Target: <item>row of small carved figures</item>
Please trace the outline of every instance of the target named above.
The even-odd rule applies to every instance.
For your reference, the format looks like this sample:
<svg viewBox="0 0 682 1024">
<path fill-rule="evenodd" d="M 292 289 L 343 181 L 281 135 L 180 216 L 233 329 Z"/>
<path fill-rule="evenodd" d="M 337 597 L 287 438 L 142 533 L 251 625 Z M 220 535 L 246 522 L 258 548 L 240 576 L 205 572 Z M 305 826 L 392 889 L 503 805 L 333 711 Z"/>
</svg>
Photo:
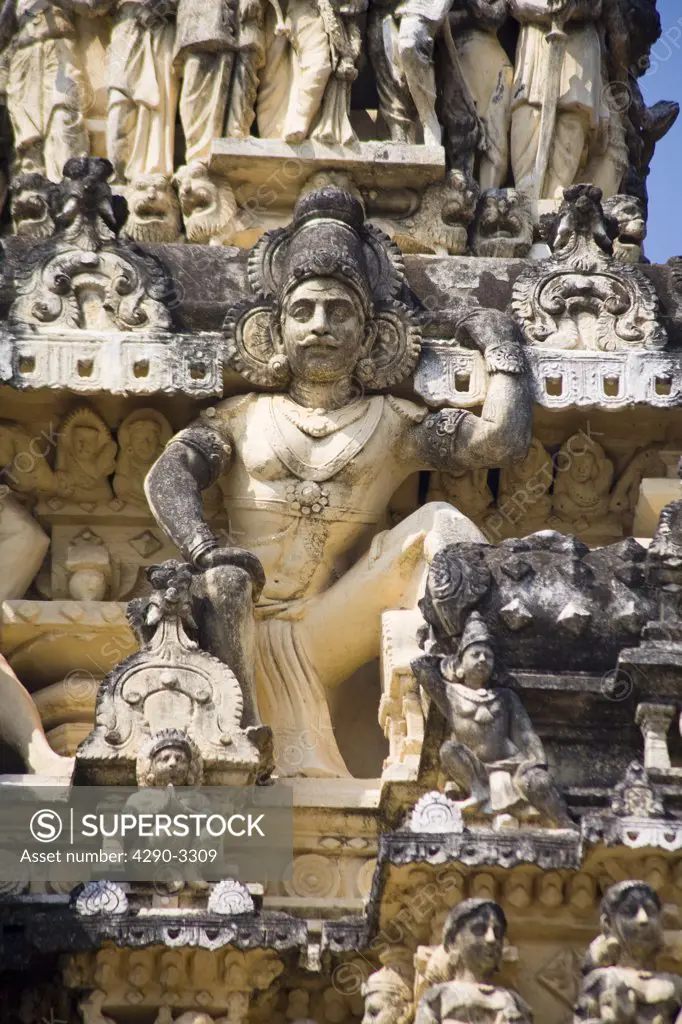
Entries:
<svg viewBox="0 0 682 1024">
<path fill-rule="evenodd" d="M 642 477 L 666 477 L 666 468 L 655 445 L 634 452 L 614 485 L 614 465 L 596 439 L 582 431 L 570 436 L 553 458 L 538 439 L 534 439 L 525 458 L 502 471 L 496 502 L 488 484 L 488 470 L 475 470 L 455 476 L 442 473 L 433 476 L 428 496 L 431 501 L 446 498 L 488 532 L 493 542 L 518 532 L 529 533 L 546 527 L 571 527 L 573 532 L 598 531 L 616 540 L 631 526 Z M 152 408 L 139 409 L 127 416 L 118 428 L 118 446 L 106 424 L 95 411 L 84 405 L 71 413 L 57 431 L 44 430 L 35 438 L 28 427 L 15 423 L 0 423 L 0 460 L 3 482 L 17 493 L 45 498 L 54 496 L 78 503 L 106 503 L 115 497 L 135 505 L 147 506 L 143 485 L 146 474 L 174 433 L 164 414 Z M 55 448 L 56 459 L 49 458 Z"/>
<path fill-rule="evenodd" d="M 415 986 L 411 965 L 395 961 L 370 976 L 364 987 L 365 1009 L 363 1024 L 438 1024 L 454 1021 L 476 1020 L 480 1024 L 532 1024 L 532 1009 L 516 992 L 495 983 L 495 974 L 501 968 L 507 923 L 501 906 L 489 899 L 468 899 L 453 907 L 445 922 L 442 943 L 432 954 L 421 979 Z M 600 933 L 590 945 L 584 959 L 579 992 L 574 1011 L 574 1022 L 608 1021 L 612 1024 L 640 1024 L 655 1018 L 661 1024 L 674 1024 L 682 1008 L 682 976 L 657 971 L 656 962 L 664 947 L 663 908 L 657 892 L 644 881 L 630 880 L 615 884 L 606 891 L 601 904 Z"/>
<path fill-rule="evenodd" d="M 7 0 L 0 25 L 0 50 L 5 49 L 8 105 L 19 171 L 44 170 L 54 179 L 58 156 L 82 156 L 89 148 L 85 114 L 104 115 L 97 107 L 97 90 L 107 88 L 107 149 L 120 183 L 154 172 L 173 175 L 176 108 L 184 131 L 188 168 L 210 158 L 213 137 L 248 138 L 255 120 L 260 138 L 297 143 L 309 138 L 344 146 L 358 140 L 351 122 L 351 90 L 365 45 L 378 87 L 379 112 L 392 142 L 437 146 L 443 141 L 465 167 L 480 157 L 479 177 L 495 188 L 506 182 L 510 163 L 517 187 L 544 195 L 572 185 L 581 170 L 586 181 L 607 181 L 616 193 L 630 166 L 642 183 L 656 143 L 673 124 L 679 109 L 673 102 L 648 109 L 636 84 L 661 27 L 656 12 L 641 5 L 616 5 L 609 18 L 601 19 L 601 7 L 585 0 L 544 4 L 531 0 L 459 0 L 455 3 L 393 5 L 357 0 L 342 5 L 320 0 L 313 4 L 257 0 L 237 6 L 228 0 L 206 0 L 198 13 L 190 0 L 168 0 L 116 3 L 111 0 L 58 0 L 51 5 L 53 12 Z M 85 66 L 76 17 L 112 14 L 100 38 L 107 48 L 104 74 Z M 520 24 L 521 37 L 513 60 L 496 34 L 508 22 Z M 541 103 L 558 110 L 554 132 L 536 124 Z M 43 61 L 36 81 L 32 81 L 34 60 L 59 42 L 59 60 Z M 606 103 L 605 96 L 620 85 L 626 101 Z M 559 74 L 558 86 L 543 69 L 546 58 Z M 561 79 L 566 45 L 572 61 Z M 568 131 L 575 144 L 568 146 L 559 137 Z M 46 107 L 43 125 L 34 112 Z M 436 110 L 437 79 L 442 102 Z M 580 166 L 585 148 L 588 167 Z"/>
</svg>

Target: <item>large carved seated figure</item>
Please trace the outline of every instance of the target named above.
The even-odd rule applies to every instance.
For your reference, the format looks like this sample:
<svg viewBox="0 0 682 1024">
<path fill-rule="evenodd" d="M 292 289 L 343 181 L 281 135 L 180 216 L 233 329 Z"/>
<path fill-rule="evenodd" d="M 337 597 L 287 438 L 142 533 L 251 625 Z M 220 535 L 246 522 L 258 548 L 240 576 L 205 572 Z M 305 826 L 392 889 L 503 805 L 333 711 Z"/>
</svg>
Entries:
<svg viewBox="0 0 682 1024">
<path fill-rule="evenodd" d="M 423 468 L 456 471 L 494 465 L 524 454 L 529 443 L 530 405 L 516 331 L 506 316 L 490 311 L 470 311 L 457 326 L 457 339 L 484 351 L 491 380 L 481 417 L 454 408 L 436 412 L 386 393 L 411 373 L 419 356 L 419 332 L 413 312 L 395 298 L 405 286 L 398 251 L 382 234 L 364 224 L 362 207 L 349 193 L 329 186 L 300 198 L 291 227 L 265 236 L 251 255 L 250 272 L 259 296 L 240 305 L 227 317 L 233 364 L 255 387 L 251 393 L 225 400 L 174 438 L 148 475 L 146 489 L 154 516 L 187 558 L 203 571 L 206 604 L 201 619 L 201 644 L 230 665 L 247 693 L 258 695 L 247 703 L 243 725 L 257 724 L 259 710 L 275 732 L 277 773 L 339 777 L 348 774 L 333 734 L 325 693 L 379 654 L 382 611 L 416 606 L 431 555 L 452 541 L 483 539 L 476 528 L 448 504 L 426 504 L 389 532 L 376 533 L 392 495 L 407 477 Z M 216 538 L 204 518 L 200 493 L 219 480 L 231 524 L 230 542 Z M 358 378 L 371 393 L 356 397 Z M 351 566 L 352 553 L 365 551 Z"/>
<path fill-rule="evenodd" d="M 662 906 L 656 891 L 644 881 L 623 881 L 609 888 L 601 903 L 601 934 L 592 942 L 585 959 L 581 993 L 575 1009 L 574 1023 L 607 1021 L 617 1024 L 650 1024 L 672 1024 L 682 1018 L 682 976 L 656 971 L 656 959 L 663 947 Z"/>
<path fill-rule="evenodd" d="M 467 899 L 456 906 L 449 914 L 444 927 L 443 948 L 447 957 L 449 979 L 428 989 L 420 1001 L 414 1024 L 455 1024 L 466 1021 L 475 1021 L 479 1024 L 531 1024 L 532 1017 L 530 1008 L 515 992 L 494 983 L 494 978 L 501 965 L 506 924 L 505 914 L 499 905 L 487 899 Z"/>
</svg>

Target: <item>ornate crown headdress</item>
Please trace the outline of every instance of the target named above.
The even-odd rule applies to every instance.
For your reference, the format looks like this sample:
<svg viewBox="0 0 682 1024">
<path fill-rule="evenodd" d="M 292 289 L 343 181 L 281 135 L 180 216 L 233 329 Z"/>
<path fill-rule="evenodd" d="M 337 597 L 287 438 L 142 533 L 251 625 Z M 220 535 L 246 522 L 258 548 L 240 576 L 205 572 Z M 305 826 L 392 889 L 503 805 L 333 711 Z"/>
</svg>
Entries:
<svg viewBox="0 0 682 1024">
<path fill-rule="evenodd" d="M 405 284 L 402 254 L 384 233 L 365 222 L 362 205 L 348 192 L 335 186 L 327 186 L 300 197 L 294 209 L 292 223 L 286 228 L 265 233 L 249 256 L 249 278 L 257 297 L 236 305 L 227 315 L 224 326 L 228 339 L 230 364 L 249 381 L 262 387 L 282 388 L 288 380 L 288 367 L 277 327 L 282 304 L 291 290 L 305 280 L 316 277 L 334 278 L 353 288 L 367 319 L 374 323 L 373 341 L 362 363 L 363 383 L 373 390 L 380 390 L 399 383 L 413 371 L 420 354 L 421 333 L 413 313 L 397 297 Z"/>
</svg>

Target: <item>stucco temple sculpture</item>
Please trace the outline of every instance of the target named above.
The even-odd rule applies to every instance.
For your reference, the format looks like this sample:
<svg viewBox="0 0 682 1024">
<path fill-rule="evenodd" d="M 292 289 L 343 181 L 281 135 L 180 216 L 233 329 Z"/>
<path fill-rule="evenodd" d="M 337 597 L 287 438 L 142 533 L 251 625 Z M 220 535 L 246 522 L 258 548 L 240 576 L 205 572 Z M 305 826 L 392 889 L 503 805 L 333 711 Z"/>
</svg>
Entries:
<svg viewBox="0 0 682 1024">
<path fill-rule="evenodd" d="M 650 210 L 651 167 L 672 175 L 680 97 L 657 99 L 679 64 L 677 12 L 644 0 L 0 0 L 0 1024 L 665 1024 L 682 1024 L 682 254 L 661 252 Z M 213 836 L 216 822 L 266 808 L 262 834 Z M 91 801 L 103 833 L 83 845 L 77 815 Z M 205 815 L 188 843 L 165 829 Z M 109 812 L 123 814 L 126 835 L 110 835 Z M 60 834 L 43 843 L 44 812 Z"/>
<path fill-rule="evenodd" d="M 229 664 L 238 659 L 264 720 L 275 729 L 279 772 L 287 775 L 286 750 L 299 733 L 316 729 L 322 736 L 298 772 L 330 777 L 346 773 L 325 708 L 325 692 L 378 655 L 381 615 L 386 609 L 415 607 L 429 558 L 446 543 L 478 537 L 476 528 L 446 504 L 428 504 L 393 529 L 376 536 L 367 554 L 345 572 L 338 571 L 351 549 L 378 524 L 391 495 L 408 476 L 421 469 L 476 468 L 524 455 L 529 437 L 530 405 L 523 378 L 523 355 L 511 321 L 476 311 L 461 316 L 460 337 L 484 353 L 492 384 L 480 417 L 453 408 L 431 413 L 425 407 L 391 396 L 390 389 L 402 381 L 419 356 L 419 330 L 413 312 L 399 300 L 403 277 L 396 251 L 381 234 L 364 225 L 361 205 L 350 194 L 329 186 L 300 200 L 289 231 L 265 237 L 252 257 L 252 275 L 261 295 L 227 314 L 233 363 L 252 385 L 273 389 L 274 394 L 253 392 L 214 407 L 173 441 L 147 477 L 146 489 L 154 516 L 187 557 L 217 576 L 220 565 L 240 580 L 245 596 L 242 615 L 227 628 L 215 598 L 206 622 L 206 645 Z M 199 492 L 220 480 L 236 546 L 221 543 L 203 518 Z M 353 397 L 355 379 L 376 394 Z M 233 639 L 250 653 L 243 658 L 229 649 Z M 224 592 L 232 601 L 234 582 Z"/>
</svg>

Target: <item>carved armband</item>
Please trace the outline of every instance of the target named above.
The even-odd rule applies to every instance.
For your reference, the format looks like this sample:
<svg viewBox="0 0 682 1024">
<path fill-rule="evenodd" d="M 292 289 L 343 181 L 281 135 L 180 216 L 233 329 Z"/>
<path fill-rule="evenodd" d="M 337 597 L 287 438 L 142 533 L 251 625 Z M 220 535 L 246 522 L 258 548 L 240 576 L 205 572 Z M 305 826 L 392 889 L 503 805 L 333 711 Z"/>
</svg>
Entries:
<svg viewBox="0 0 682 1024">
<path fill-rule="evenodd" d="M 214 429 L 202 423 L 195 423 L 180 432 L 171 439 L 170 446 L 181 443 L 189 447 L 200 454 L 205 461 L 210 474 L 210 478 L 203 488 L 203 490 L 215 483 L 232 453 L 232 447 L 228 440 L 222 438 Z"/>
<path fill-rule="evenodd" d="M 500 372 L 516 375 L 522 375 L 526 369 L 526 363 L 523 351 L 519 345 L 506 342 L 485 349 L 485 360 L 487 370 L 489 374 Z"/>
<path fill-rule="evenodd" d="M 448 408 L 428 415 L 424 421 L 424 426 L 429 432 L 432 450 L 436 452 L 440 460 L 446 462 L 452 458 L 456 435 L 461 421 L 467 414 L 465 410 Z"/>
</svg>

